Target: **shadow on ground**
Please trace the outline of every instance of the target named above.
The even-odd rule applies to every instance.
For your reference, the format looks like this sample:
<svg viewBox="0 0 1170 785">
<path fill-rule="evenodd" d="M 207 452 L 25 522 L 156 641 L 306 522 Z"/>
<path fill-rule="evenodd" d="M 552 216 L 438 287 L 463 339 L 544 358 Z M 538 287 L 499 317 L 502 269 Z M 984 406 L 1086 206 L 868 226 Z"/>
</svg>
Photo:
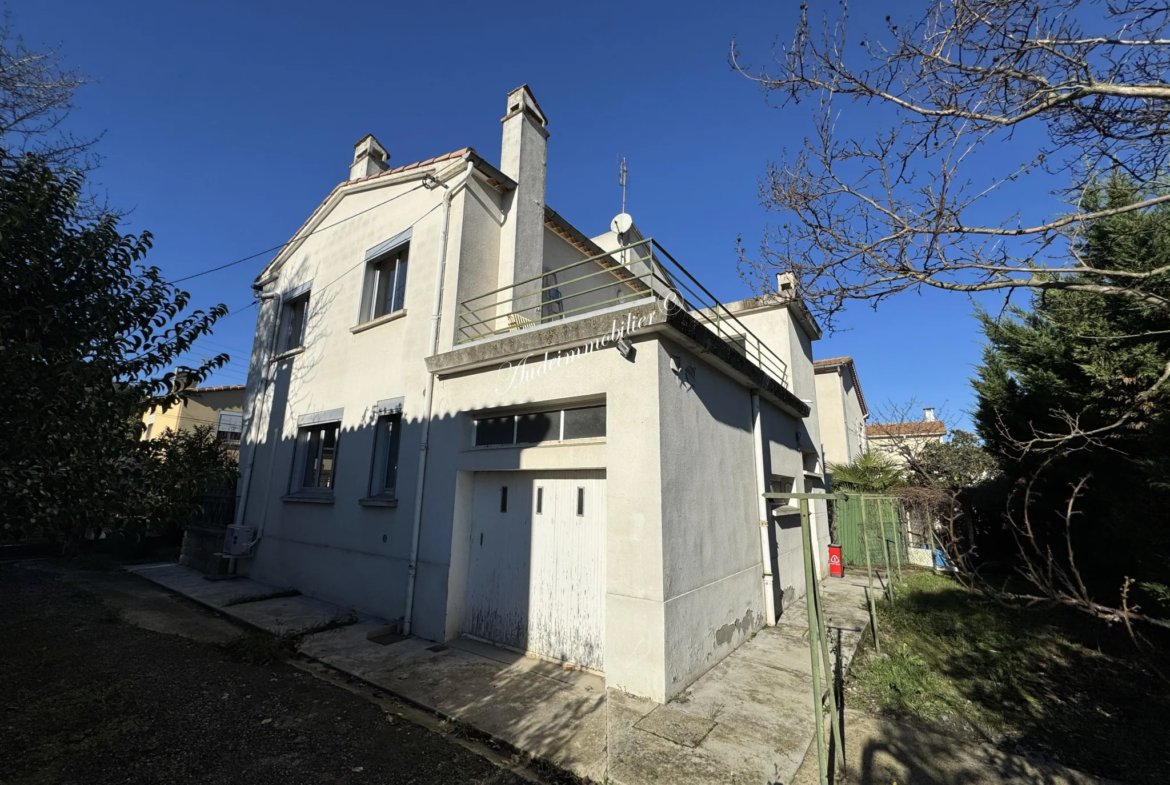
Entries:
<svg viewBox="0 0 1170 785">
<path fill-rule="evenodd" d="M 926 574 L 910 578 L 901 596 L 878 607 L 885 656 L 863 655 L 855 671 L 849 699 L 856 708 L 878 709 L 882 716 L 912 720 L 921 726 L 975 741 L 991 741 L 1004 750 L 1055 760 L 1080 770 L 1133 783 L 1163 783 L 1170 764 L 1170 686 L 1161 674 L 1170 673 L 1167 635 L 1145 630 L 1148 641 L 1135 644 L 1125 631 L 1063 608 L 1007 608 L 938 576 Z"/>
</svg>

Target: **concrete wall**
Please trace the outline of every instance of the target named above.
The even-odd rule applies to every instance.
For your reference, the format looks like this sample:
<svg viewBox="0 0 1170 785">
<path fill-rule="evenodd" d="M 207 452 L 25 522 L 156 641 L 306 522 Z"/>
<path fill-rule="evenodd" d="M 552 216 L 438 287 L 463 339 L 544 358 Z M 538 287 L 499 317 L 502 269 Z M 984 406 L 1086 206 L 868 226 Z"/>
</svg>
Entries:
<svg viewBox="0 0 1170 785">
<path fill-rule="evenodd" d="M 311 280 L 312 284 L 304 350 L 276 363 L 275 381 L 250 432 L 263 443 L 255 452 L 245 523 L 264 529 L 249 573 L 258 580 L 286 586 L 389 619 L 403 614 L 416 462 L 426 371 L 425 367 L 442 210 L 436 208 L 444 190 L 416 189 L 420 174 L 405 181 L 346 195 L 325 220 L 330 223 L 352 217 L 343 227 L 309 236 L 280 270 L 278 279 L 265 290 L 282 293 Z M 287 501 L 299 416 L 339 408 L 344 410 L 337 460 L 337 475 L 332 504 Z M 404 312 L 397 318 L 357 332 L 367 249 L 413 226 Z M 404 397 L 397 507 L 363 507 L 357 501 L 368 494 L 374 443 L 373 408 L 379 400 Z M 260 352 L 265 354 L 270 322 L 276 318 L 276 304 L 268 301 L 260 312 L 249 391 L 253 399 L 259 386 Z M 461 214 L 454 208 L 452 248 L 458 248 Z"/>
<path fill-rule="evenodd" d="M 762 402 L 762 418 L 766 457 L 765 477 L 783 476 L 793 478 L 795 492 L 814 493 L 824 490 L 823 467 L 815 375 L 812 364 L 812 339 L 794 317 L 790 309 L 782 305 L 737 314 L 738 318 L 761 340 L 788 364 L 788 388 L 811 407 L 810 415 L 802 420 L 790 416 L 767 402 Z M 773 518 L 772 539 L 775 547 L 774 586 L 777 596 L 776 608 L 781 611 L 805 593 L 802 540 L 799 515 L 789 514 Z M 827 573 L 829 532 L 826 502 L 814 501 L 810 503 L 818 576 Z"/>
<path fill-rule="evenodd" d="M 749 391 L 674 342 L 662 341 L 658 354 L 661 463 L 666 698 L 671 698 L 749 638 L 763 623 L 762 560 L 757 509 L 751 400 Z M 672 370 L 672 357 L 686 370 L 676 375 Z"/>
<path fill-rule="evenodd" d="M 865 416 L 862 410 L 861 403 L 850 373 L 843 366 L 817 372 L 816 377 L 816 394 L 822 440 L 824 445 L 826 464 L 848 464 L 865 452 L 867 446 Z"/>
<path fill-rule="evenodd" d="M 853 457 L 850 445 L 843 390 L 843 375 L 840 368 L 833 369 L 819 372 L 815 375 L 817 403 L 821 436 L 825 451 L 825 464 L 849 464 Z"/>
<path fill-rule="evenodd" d="M 659 460 L 658 350 L 655 338 L 638 338 L 632 363 L 610 348 L 545 366 L 543 356 L 525 358 L 524 367 L 538 372 L 519 381 L 514 374 L 520 363 L 445 377 L 438 382 L 421 546 L 416 614 L 420 636 L 450 639 L 460 634 L 470 525 L 467 484 L 474 471 L 605 469 L 607 476 L 606 682 L 639 695 L 664 696 L 666 688 L 662 665 L 665 641 L 663 607 L 661 478 Z M 603 440 L 584 440 L 524 447 L 473 447 L 472 418 L 502 411 L 539 410 L 602 400 L 607 406 L 607 437 Z"/>
<path fill-rule="evenodd" d="M 598 262 L 589 262 L 558 273 L 545 274 L 543 286 L 557 286 L 562 298 L 560 303 L 550 303 L 544 306 L 543 315 L 546 320 L 561 313 L 569 317 L 587 312 L 591 306 L 612 307 L 617 304 L 634 302 L 635 298 L 628 296 L 635 293 L 634 288 L 619 279 Z M 544 271 L 555 270 L 588 258 L 585 252 L 570 243 L 551 229 L 546 227 L 544 246 Z M 628 298 L 613 302 L 608 302 L 620 297 Z M 552 295 L 546 292 L 546 299 Z"/>
</svg>

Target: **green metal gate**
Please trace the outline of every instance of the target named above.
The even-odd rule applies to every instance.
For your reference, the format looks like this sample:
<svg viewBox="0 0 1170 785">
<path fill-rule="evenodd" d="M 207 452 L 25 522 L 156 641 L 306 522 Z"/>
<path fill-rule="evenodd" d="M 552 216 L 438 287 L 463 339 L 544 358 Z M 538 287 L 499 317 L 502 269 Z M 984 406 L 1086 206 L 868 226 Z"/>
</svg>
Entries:
<svg viewBox="0 0 1170 785">
<path fill-rule="evenodd" d="M 865 567 L 866 563 L 865 552 L 865 543 L 868 538 L 871 564 L 881 565 L 886 563 L 887 551 L 891 565 L 907 565 L 909 561 L 905 514 L 897 497 L 875 496 L 850 493 L 836 503 L 835 510 L 839 542 L 842 548 L 842 555 L 846 565 Z"/>
</svg>

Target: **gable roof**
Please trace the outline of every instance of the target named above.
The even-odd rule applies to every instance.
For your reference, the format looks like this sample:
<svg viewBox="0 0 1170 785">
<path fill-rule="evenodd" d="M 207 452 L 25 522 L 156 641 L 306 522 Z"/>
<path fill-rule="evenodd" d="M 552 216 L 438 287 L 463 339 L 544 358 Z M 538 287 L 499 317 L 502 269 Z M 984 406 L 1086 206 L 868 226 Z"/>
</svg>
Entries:
<svg viewBox="0 0 1170 785">
<path fill-rule="evenodd" d="M 837 370 L 842 367 L 846 367 L 850 373 L 852 382 L 857 394 L 863 417 L 868 418 L 869 412 L 862 390 L 854 361 L 850 355 L 813 361 L 814 373 L 825 373 Z"/>
<path fill-rule="evenodd" d="M 309 216 L 256 277 L 257 282 L 261 280 L 282 263 L 291 247 L 299 241 L 312 234 L 312 227 L 323 218 L 335 205 L 341 191 L 348 188 L 405 172 L 419 169 L 462 158 L 473 163 L 491 185 L 504 191 L 516 189 L 516 182 L 487 162 L 471 147 L 465 147 L 442 155 L 351 180 L 343 181 L 337 184 Z"/>
<path fill-rule="evenodd" d="M 940 420 L 896 423 L 877 423 L 867 425 L 867 435 L 872 438 L 886 438 L 900 436 L 912 437 L 923 436 L 943 436 L 947 433 L 945 423 Z"/>
<path fill-rule="evenodd" d="M 246 385 L 240 384 L 235 385 L 226 385 L 203 387 L 191 388 L 188 392 L 193 394 L 202 393 L 226 391 L 237 391 L 244 390 Z"/>
</svg>

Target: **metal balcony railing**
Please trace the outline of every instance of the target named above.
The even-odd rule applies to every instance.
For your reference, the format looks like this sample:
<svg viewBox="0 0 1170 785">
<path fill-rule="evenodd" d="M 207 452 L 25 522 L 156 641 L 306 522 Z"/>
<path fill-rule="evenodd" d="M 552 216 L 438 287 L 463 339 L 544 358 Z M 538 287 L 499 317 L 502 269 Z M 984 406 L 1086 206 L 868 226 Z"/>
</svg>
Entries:
<svg viewBox="0 0 1170 785">
<path fill-rule="evenodd" d="M 594 256 L 465 300 L 458 305 L 456 345 L 497 337 L 644 300 L 666 301 L 669 307 L 681 307 L 719 338 L 786 388 L 790 390 L 787 363 L 760 339 L 652 238 L 647 238 L 612 251 Z"/>
</svg>

